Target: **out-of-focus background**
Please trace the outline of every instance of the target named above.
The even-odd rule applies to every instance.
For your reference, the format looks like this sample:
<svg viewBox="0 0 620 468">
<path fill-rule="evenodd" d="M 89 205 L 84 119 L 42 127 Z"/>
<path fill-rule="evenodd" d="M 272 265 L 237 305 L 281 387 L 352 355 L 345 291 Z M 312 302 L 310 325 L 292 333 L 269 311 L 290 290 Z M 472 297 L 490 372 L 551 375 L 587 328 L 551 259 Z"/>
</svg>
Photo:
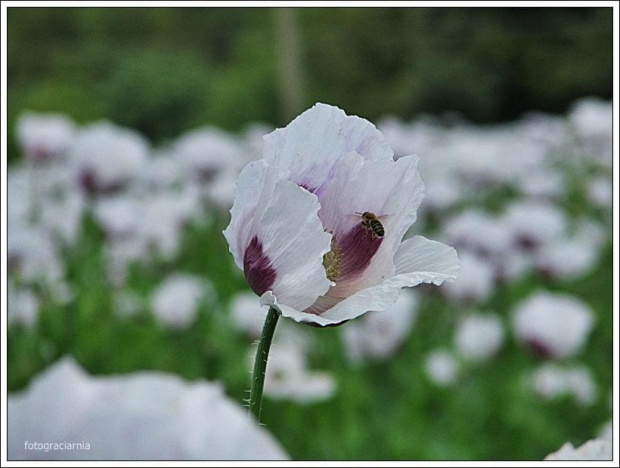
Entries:
<svg viewBox="0 0 620 468">
<path fill-rule="evenodd" d="M 592 438 L 611 438 L 612 333 L 612 129 L 613 27 L 612 8 L 23 8 L 8 8 L 8 315 L 9 458 L 263 458 L 379 460 L 540 460 L 568 441 L 577 446 Z M 237 174 L 246 163 L 261 156 L 261 136 L 283 125 L 316 102 L 329 103 L 374 122 L 391 143 L 396 156 L 418 154 L 427 195 L 412 231 L 456 246 L 464 270 L 456 284 L 408 290 L 391 311 L 364 316 L 341 327 L 321 329 L 280 321 L 268 372 L 261 433 L 237 423 L 249 383 L 249 371 L 264 313 L 233 261 L 221 232 L 228 223 Z M 23 442 L 62 440 L 91 442 L 91 451 L 27 451 Z"/>
</svg>

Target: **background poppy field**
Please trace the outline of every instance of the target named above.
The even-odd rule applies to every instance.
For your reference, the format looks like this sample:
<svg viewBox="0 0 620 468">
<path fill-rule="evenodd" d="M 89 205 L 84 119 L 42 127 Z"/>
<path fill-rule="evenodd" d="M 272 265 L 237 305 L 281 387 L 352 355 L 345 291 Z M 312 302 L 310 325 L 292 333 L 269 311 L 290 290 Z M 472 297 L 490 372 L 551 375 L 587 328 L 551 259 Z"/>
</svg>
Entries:
<svg viewBox="0 0 620 468">
<path fill-rule="evenodd" d="M 316 102 L 328 103 L 372 121 L 391 143 L 396 157 L 416 153 L 427 194 L 410 235 L 421 234 L 456 247 L 464 273 L 452 286 L 418 286 L 393 315 L 372 313 L 338 327 L 314 328 L 281 319 L 261 420 L 292 460 L 541 460 L 568 441 L 575 445 L 611 434 L 613 365 L 612 124 L 613 33 L 612 8 L 89 8 L 8 8 L 8 397 L 22 393 L 46 369 L 69 354 L 91 375 L 127 375 L 144 370 L 164 371 L 191 381 L 220 381 L 230 399 L 244 405 L 261 311 L 234 262 L 221 233 L 228 223 L 236 176 L 247 162 L 260 158 L 262 136 L 283 125 Z M 585 322 L 564 324 L 559 309 L 573 308 Z M 534 310 L 523 326 L 516 317 L 527 308 Z M 551 297 L 546 306 L 533 307 L 531 298 Z M 297 361 L 275 356 L 279 348 Z"/>
</svg>

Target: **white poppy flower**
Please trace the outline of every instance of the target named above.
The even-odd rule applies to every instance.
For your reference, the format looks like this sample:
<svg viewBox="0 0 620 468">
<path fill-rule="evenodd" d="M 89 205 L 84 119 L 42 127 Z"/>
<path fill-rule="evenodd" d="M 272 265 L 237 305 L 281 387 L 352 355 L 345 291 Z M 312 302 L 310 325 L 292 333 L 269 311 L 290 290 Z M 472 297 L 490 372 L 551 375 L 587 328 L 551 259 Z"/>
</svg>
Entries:
<svg viewBox="0 0 620 468">
<path fill-rule="evenodd" d="M 180 137 L 171 147 L 172 157 L 178 161 L 189 177 L 195 178 L 204 182 L 211 182 L 221 171 L 231 167 L 240 167 L 243 156 L 242 147 L 237 140 L 223 131 L 212 127 L 205 127 L 190 131 Z"/>
<path fill-rule="evenodd" d="M 605 101 L 598 98 L 584 98 L 575 103 L 569 113 L 568 119 L 577 136 L 583 147 L 584 152 L 584 156 L 601 165 L 611 168 L 613 159 L 613 107 L 612 102 Z"/>
<path fill-rule="evenodd" d="M 237 266 L 243 270 L 250 286 L 264 305 L 275 306 L 283 315 L 299 321 L 322 325 L 335 325 L 354 318 L 370 310 L 383 311 L 396 302 L 401 288 L 426 283 L 440 284 L 455 279 L 459 268 L 454 248 L 418 236 L 402 241 L 403 236 L 416 219 L 416 212 L 423 196 L 423 184 L 418 173 L 416 157 L 403 157 L 396 161 L 387 142 L 376 128 L 363 118 L 348 116 L 339 108 L 318 104 L 299 116 L 287 127 L 265 136 L 264 160 L 251 162 L 239 176 L 230 226 L 224 232 Z M 371 225 L 362 223 L 365 211 L 380 217 Z"/>
<path fill-rule="evenodd" d="M 37 297 L 33 291 L 29 289 L 19 289 L 10 281 L 8 284 L 8 320 L 9 324 L 14 323 L 18 323 L 26 327 L 32 327 L 36 322 L 40 305 Z"/>
<path fill-rule="evenodd" d="M 545 461 L 575 461 L 598 460 L 607 460 L 612 461 L 613 457 L 613 446 L 612 442 L 605 439 L 593 439 L 576 448 L 569 442 L 565 443 L 559 450 L 549 455 L 545 458 Z"/>
<path fill-rule="evenodd" d="M 613 179 L 608 176 L 599 176 L 588 181 L 587 194 L 589 199 L 595 206 L 608 209 L 611 209 L 613 205 Z"/>
<path fill-rule="evenodd" d="M 556 206 L 544 201 L 518 201 L 511 204 L 503 215 L 506 225 L 512 232 L 517 243 L 523 248 L 533 250 L 549 242 L 553 242 L 559 237 L 563 235 L 567 227 L 567 221 L 564 212 Z"/>
<path fill-rule="evenodd" d="M 522 301 L 516 306 L 512 319 L 514 330 L 517 337 L 536 353 L 546 357 L 562 359 L 576 355 L 585 344 L 594 323 L 594 315 L 589 306 L 577 298 L 564 294 L 539 291 Z"/>
<path fill-rule="evenodd" d="M 445 286 L 443 292 L 451 301 L 458 302 L 478 303 L 486 301 L 495 291 L 495 275 L 493 265 L 488 261 L 468 251 L 464 251 L 458 256 L 462 267 L 460 276 L 457 280 Z"/>
<path fill-rule="evenodd" d="M 205 297 L 213 298 L 214 292 L 212 285 L 208 282 L 187 274 L 176 273 L 163 281 L 153 293 L 151 301 L 152 309 L 159 322 L 166 327 L 174 329 L 186 327 L 194 320 L 200 301 Z"/>
<path fill-rule="evenodd" d="M 446 387 L 454 385 L 458 379 L 459 369 L 459 365 L 456 359 L 449 351 L 443 349 L 439 349 L 429 353 L 426 357 L 425 362 L 425 371 L 430 380 L 439 386 Z"/>
<path fill-rule="evenodd" d="M 78 131 L 72 143 L 69 155 L 75 168 L 80 186 L 87 193 L 111 192 L 116 190 L 135 178 L 147 163 L 149 155 L 149 144 L 143 136 L 133 130 L 122 128 L 106 121 L 102 121 L 90 125 Z"/>
<path fill-rule="evenodd" d="M 394 354 L 408 336 L 418 316 L 418 298 L 413 291 L 406 290 L 402 292 L 396 303 L 385 311 L 367 313 L 358 323 L 353 323 L 342 329 L 342 336 L 346 353 L 350 361 L 354 363 L 362 362 L 366 359 L 384 359 Z"/>
<path fill-rule="evenodd" d="M 285 321 L 278 325 L 278 333 L 275 334 L 265 375 L 264 392 L 267 397 L 276 400 L 287 400 L 305 404 L 322 401 L 332 398 L 336 391 L 336 383 L 334 378 L 330 373 L 312 370 L 308 368 L 309 355 L 315 348 L 313 336 L 307 328 L 292 321 Z M 235 325 L 243 325 L 246 332 L 255 333 L 254 326 L 250 327 L 250 313 L 264 321 L 267 311 L 259 305 L 257 298 L 253 295 L 252 304 L 245 295 L 238 295 L 233 307 L 242 308 L 238 311 L 233 310 L 233 318 L 236 314 Z M 248 355 L 248 367 L 251 373 L 258 348 L 253 346 L 252 353 Z M 254 319 L 254 324 L 258 329 L 258 335 L 263 324 Z"/>
<path fill-rule="evenodd" d="M 463 357 L 469 361 L 476 362 L 482 362 L 488 359 L 497 353 L 503 344 L 504 338 L 504 329 L 500 317 L 495 314 L 486 313 L 488 314 L 472 314 L 468 316 L 460 323 L 456 333 L 455 340 L 458 349 Z"/>
<path fill-rule="evenodd" d="M 277 400 L 288 400 L 303 403 L 309 403 L 328 400 L 335 395 L 336 385 L 334 378 L 327 372 L 310 371 L 307 367 L 307 358 L 306 353 L 302 346 L 292 342 L 286 343 L 275 343 L 272 350 L 266 372 L 264 392 L 267 397 Z"/>
<path fill-rule="evenodd" d="M 18 460 L 256 460 L 279 460 L 289 458 L 271 434 L 251 420 L 244 409 L 228 398 L 220 384 L 206 381 L 187 382 L 174 375 L 153 371 L 114 376 L 90 376 L 71 358 L 65 358 L 36 377 L 26 391 L 8 397 L 9 418 L 8 445 L 8 458 Z M 43 443 L 65 443 L 64 450 L 44 450 Z"/>
<path fill-rule="evenodd" d="M 236 329 L 246 334 L 255 339 L 260 337 L 261 331 L 267 315 L 267 309 L 262 307 L 253 293 L 246 291 L 236 294 L 232 299 L 230 307 L 231 320 Z"/>
<path fill-rule="evenodd" d="M 68 147 L 75 130 L 75 124 L 67 117 L 60 114 L 41 114 L 32 112 L 28 112 L 19 117 L 17 124 L 17 138 L 26 158 L 36 162 L 45 162 L 59 157 L 63 155 Z"/>
<path fill-rule="evenodd" d="M 563 395 L 571 395 L 580 405 L 587 406 L 595 403 L 596 395 L 596 385 L 588 368 L 584 366 L 576 366 L 563 368 L 553 363 L 546 363 L 539 367 L 530 377 L 530 383 L 535 392 L 543 398 L 549 400 L 556 398 Z"/>
<path fill-rule="evenodd" d="M 464 247 L 483 256 L 503 256 L 507 250 L 509 250 L 513 241 L 512 232 L 502 220 L 477 209 L 471 209 L 462 212 L 450 219 L 445 225 L 444 230 L 450 242 L 458 247 Z"/>
</svg>

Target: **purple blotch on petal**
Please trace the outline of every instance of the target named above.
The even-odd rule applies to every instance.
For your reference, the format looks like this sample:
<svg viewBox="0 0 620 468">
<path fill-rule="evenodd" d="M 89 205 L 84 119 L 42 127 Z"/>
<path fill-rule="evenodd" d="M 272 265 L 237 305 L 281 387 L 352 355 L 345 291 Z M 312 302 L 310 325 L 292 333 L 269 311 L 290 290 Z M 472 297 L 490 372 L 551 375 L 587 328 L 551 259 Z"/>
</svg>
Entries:
<svg viewBox="0 0 620 468">
<path fill-rule="evenodd" d="M 526 344 L 535 356 L 542 358 L 552 358 L 552 353 L 548 346 L 544 343 L 539 340 L 532 338 L 526 339 Z"/>
<path fill-rule="evenodd" d="M 345 281 L 361 275 L 369 265 L 374 255 L 381 245 L 383 238 L 373 235 L 372 231 L 366 228 L 360 222 L 348 232 L 343 238 L 338 240 L 338 245 L 340 249 L 340 274 L 336 282 Z"/>
<path fill-rule="evenodd" d="M 255 235 L 250 242 L 244 254 L 244 274 L 249 285 L 256 294 L 260 296 L 271 289 L 276 278 L 276 271 L 271 264 L 270 260 L 263 252 L 263 248 L 262 244 Z"/>
</svg>

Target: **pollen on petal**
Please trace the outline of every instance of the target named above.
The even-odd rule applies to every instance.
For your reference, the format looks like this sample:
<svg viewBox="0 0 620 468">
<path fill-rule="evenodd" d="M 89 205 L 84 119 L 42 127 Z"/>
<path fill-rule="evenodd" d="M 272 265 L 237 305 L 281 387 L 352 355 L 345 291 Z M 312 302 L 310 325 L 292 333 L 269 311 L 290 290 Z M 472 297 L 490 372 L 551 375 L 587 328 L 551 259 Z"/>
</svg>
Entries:
<svg viewBox="0 0 620 468">
<path fill-rule="evenodd" d="M 331 244 L 331 250 L 323 256 L 323 265 L 325 269 L 327 278 L 331 281 L 336 281 L 340 275 L 340 248 L 338 245 L 335 237 L 333 237 Z"/>
<path fill-rule="evenodd" d="M 244 273 L 247 281 L 251 288 L 257 295 L 261 296 L 267 291 L 271 289 L 276 279 L 276 271 L 273 267 L 270 260 L 263 252 L 263 245 L 255 235 L 250 242 L 244 254 Z"/>
<path fill-rule="evenodd" d="M 360 222 L 348 232 L 338 243 L 339 251 L 339 281 L 345 281 L 353 278 L 363 273 L 370 263 L 374 255 L 381 245 L 383 238 L 373 235 L 372 231 L 366 228 Z"/>
</svg>

